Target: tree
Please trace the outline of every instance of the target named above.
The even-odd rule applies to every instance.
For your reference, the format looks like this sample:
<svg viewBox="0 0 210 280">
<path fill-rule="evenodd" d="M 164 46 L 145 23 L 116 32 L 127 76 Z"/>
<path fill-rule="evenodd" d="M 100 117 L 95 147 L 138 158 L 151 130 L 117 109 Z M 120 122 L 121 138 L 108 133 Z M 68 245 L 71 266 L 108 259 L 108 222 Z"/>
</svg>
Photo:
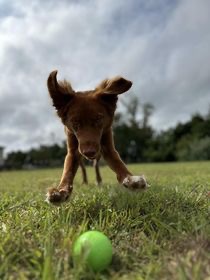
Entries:
<svg viewBox="0 0 210 280">
<path fill-rule="evenodd" d="M 123 121 L 123 117 L 122 113 L 117 115 L 117 123 L 115 123 L 114 128 L 115 142 L 118 150 L 123 159 L 127 162 L 136 162 L 143 161 L 147 160 L 146 155 L 146 151 L 150 142 L 151 142 L 153 135 L 153 130 L 149 123 L 149 119 L 152 113 L 154 107 L 150 103 L 145 104 L 141 104 L 139 99 L 136 97 L 131 97 L 128 102 L 123 101 L 123 103 L 125 110 L 124 114 L 126 117 Z M 143 114 L 143 117 L 140 116 Z"/>
</svg>

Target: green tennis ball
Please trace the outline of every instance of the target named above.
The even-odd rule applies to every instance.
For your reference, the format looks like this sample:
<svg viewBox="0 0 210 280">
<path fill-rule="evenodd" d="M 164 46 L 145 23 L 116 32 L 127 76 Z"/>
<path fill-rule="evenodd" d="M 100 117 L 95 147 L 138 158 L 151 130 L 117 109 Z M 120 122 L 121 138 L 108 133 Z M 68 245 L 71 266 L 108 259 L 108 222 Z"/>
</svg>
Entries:
<svg viewBox="0 0 210 280">
<path fill-rule="evenodd" d="M 78 265 L 79 264 L 84 264 L 84 263 L 91 269 L 96 272 L 102 271 L 108 267 L 111 262 L 112 258 L 112 246 L 111 242 L 107 236 L 102 233 L 98 231 L 87 231 L 78 237 L 73 246 L 73 256 L 74 264 Z"/>
</svg>

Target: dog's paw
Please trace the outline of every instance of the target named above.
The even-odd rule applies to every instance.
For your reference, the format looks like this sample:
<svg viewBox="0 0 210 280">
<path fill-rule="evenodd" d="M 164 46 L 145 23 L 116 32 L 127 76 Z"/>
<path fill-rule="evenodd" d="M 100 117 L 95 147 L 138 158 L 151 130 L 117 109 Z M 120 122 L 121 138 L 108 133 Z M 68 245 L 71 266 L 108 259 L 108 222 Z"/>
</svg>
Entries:
<svg viewBox="0 0 210 280">
<path fill-rule="evenodd" d="M 134 191 L 138 191 L 145 190 L 148 186 L 146 180 L 144 176 L 128 176 L 123 180 L 122 184 L 124 184 L 122 185 L 129 189 Z"/>
<path fill-rule="evenodd" d="M 64 189 L 60 189 L 52 188 L 50 189 L 49 189 L 46 195 L 46 199 L 45 201 L 49 203 L 51 203 L 57 205 L 61 204 L 61 203 L 65 202 L 69 199 L 71 192 L 72 191 L 68 191 Z"/>
</svg>

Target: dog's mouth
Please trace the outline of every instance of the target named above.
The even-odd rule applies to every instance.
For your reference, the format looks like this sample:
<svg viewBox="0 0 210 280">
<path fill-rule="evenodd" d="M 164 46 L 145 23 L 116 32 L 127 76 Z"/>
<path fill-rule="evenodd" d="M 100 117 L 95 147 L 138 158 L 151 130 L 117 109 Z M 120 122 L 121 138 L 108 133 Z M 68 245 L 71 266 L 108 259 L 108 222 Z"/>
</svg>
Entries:
<svg viewBox="0 0 210 280">
<path fill-rule="evenodd" d="M 82 148 L 84 149 L 79 148 L 79 151 L 82 156 L 88 160 L 94 160 L 98 158 L 100 152 L 99 149 L 93 148 L 95 149 L 91 148 L 93 149 L 90 148 L 86 149 Z"/>
<path fill-rule="evenodd" d="M 91 154 L 81 153 L 82 156 L 88 160 L 92 161 L 98 158 L 99 156 L 99 152 L 94 152 L 96 153 L 91 153 L 93 154 L 89 153 Z"/>
<path fill-rule="evenodd" d="M 97 157 L 97 155 L 91 156 L 87 156 L 83 154 L 82 154 L 87 160 L 91 160 L 91 161 L 96 159 Z"/>
</svg>

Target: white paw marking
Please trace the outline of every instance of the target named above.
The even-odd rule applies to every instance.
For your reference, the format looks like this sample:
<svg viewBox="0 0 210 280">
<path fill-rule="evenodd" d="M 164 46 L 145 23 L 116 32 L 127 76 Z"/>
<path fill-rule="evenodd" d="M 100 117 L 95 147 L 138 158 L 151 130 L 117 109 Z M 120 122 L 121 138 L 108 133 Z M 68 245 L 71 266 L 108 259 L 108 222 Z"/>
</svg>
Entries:
<svg viewBox="0 0 210 280">
<path fill-rule="evenodd" d="M 133 190 L 145 190 L 147 188 L 147 184 L 146 180 L 144 176 L 130 176 L 126 177 L 123 181 L 122 184 L 126 187 Z"/>
<path fill-rule="evenodd" d="M 49 204 L 53 203 L 54 204 L 59 204 L 63 202 L 67 201 L 67 200 L 69 197 L 71 193 L 72 188 L 68 189 L 70 190 L 68 191 L 65 189 L 57 189 L 53 188 L 55 189 L 50 190 L 47 192 L 45 202 L 49 203 Z"/>
<path fill-rule="evenodd" d="M 48 192 L 47 191 L 46 196 L 45 203 L 46 201 L 49 205 L 51 202 L 50 203 L 50 198 L 51 194 Z M 54 194 L 59 195 L 59 191 L 54 191 Z"/>
</svg>

